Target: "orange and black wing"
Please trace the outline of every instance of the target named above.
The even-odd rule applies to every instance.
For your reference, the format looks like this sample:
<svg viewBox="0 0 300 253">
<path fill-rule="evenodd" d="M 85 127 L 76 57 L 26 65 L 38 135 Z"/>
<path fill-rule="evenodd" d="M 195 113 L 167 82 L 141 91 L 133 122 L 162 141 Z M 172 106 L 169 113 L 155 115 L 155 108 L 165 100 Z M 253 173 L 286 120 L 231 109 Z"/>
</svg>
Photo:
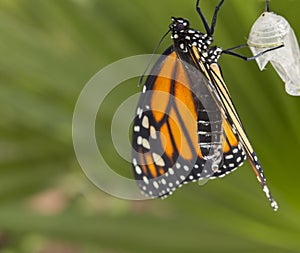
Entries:
<svg viewBox="0 0 300 253">
<path fill-rule="evenodd" d="M 243 163 L 245 156 L 236 136 L 222 116 L 221 112 L 207 88 L 209 81 L 202 72 L 194 66 L 191 58 L 184 59 L 174 51 L 173 47 L 169 47 L 156 63 L 150 73 L 143 88 L 136 112 L 133 128 L 132 144 L 133 148 L 132 161 L 135 177 L 142 192 L 151 197 L 164 197 L 171 193 L 178 187 L 185 183 L 199 179 L 216 177 L 224 175 Z"/>
</svg>

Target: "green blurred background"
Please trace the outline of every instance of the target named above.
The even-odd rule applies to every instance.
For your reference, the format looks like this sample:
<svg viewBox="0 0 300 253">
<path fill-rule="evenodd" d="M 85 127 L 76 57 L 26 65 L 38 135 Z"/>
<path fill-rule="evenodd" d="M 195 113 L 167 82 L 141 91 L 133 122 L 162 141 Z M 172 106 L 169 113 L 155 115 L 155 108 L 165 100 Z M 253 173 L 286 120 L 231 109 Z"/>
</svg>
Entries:
<svg viewBox="0 0 300 253">
<path fill-rule="evenodd" d="M 208 182 L 205 186 L 190 184 L 176 191 L 173 196 L 165 200 L 141 201 L 129 201 L 117 199 L 99 190 L 86 178 L 76 159 L 72 144 L 72 115 L 76 101 L 85 84 L 98 70 L 121 58 L 139 54 L 151 53 L 169 25 L 171 16 L 181 16 L 189 18 L 193 28 L 204 29 L 194 9 L 195 0 L 154 0 L 150 1 L 132 0 L 0 0 L 0 127 L 1 131 L 0 154 L 0 253 L 58 253 L 105 252 L 114 253 L 137 252 L 247 252 L 277 252 L 281 253 L 300 252 L 300 189 L 299 185 L 300 167 L 299 163 L 300 125 L 300 98 L 287 95 L 282 82 L 270 65 L 265 72 L 260 72 L 255 62 L 245 62 L 237 58 L 224 55 L 220 61 L 226 82 L 249 136 L 264 167 L 269 186 L 280 207 L 278 212 L 273 211 L 265 197 L 248 163 L 235 172 L 224 178 Z M 264 0 L 226 0 L 220 13 L 215 34 L 215 44 L 225 48 L 245 43 L 252 24 L 264 9 Z M 102 137 L 97 143 L 108 153 L 113 152 L 106 160 L 120 174 L 131 175 L 131 166 L 114 151 L 110 138 L 110 123 L 115 109 L 129 96 L 139 91 L 136 79 L 127 82 L 113 91 L 97 122 L 97 135 Z M 271 9 L 287 18 L 300 39 L 300 2 L 296 0 L 272 0 Z M 209 19 L 212 14 L 217 0 L 202 0 L 201 7 Z M 168 37 L 160 48 L 160 53 L 171 42 Z M 250 50 L 244 49 L 240 52 L 250 56 Z"/>
</svg>

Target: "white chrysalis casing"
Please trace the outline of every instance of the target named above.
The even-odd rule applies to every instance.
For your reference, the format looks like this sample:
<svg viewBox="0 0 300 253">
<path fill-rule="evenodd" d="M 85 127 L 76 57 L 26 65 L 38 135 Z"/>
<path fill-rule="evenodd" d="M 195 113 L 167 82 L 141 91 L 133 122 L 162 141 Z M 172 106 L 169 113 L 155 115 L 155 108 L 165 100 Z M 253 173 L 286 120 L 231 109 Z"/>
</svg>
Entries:
<svg viewBox="0 0 300 253">
<path fill-rule="evenodd" d="M 270 51 L 259 57 L 256 60 L 260 70 L 263 70 L 268 62 L 269 60 L 285 84 L 285 88 L 287 93 L 294 96 L 300 96 L 300 52 L 298 43 L 294 32 L 287 20 L 281 16 L 271 12 L 264 12 L 255 22 L 252 27 L 249 35 L 248 44 L 253 54 L 255 55 L 268 49 L 284 45 L 284 47 Z"/>
</svg>

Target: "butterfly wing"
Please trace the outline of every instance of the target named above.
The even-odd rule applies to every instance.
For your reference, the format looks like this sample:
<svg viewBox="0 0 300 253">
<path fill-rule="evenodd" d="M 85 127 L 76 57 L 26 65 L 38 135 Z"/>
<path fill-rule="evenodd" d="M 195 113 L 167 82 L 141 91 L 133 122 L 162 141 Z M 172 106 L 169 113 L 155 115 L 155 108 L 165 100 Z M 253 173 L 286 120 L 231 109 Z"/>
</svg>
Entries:
<svg viewBox="0 0 300 253">
<path fill-rule="evenodd" d="M 139 186 L 146 195 L 154 197 L 161 197 L 171 193 L 178 187 L 184 183 L 205 177 L 209 177 L 215 172 L 211 169 L 217 169 L 222 159 L 222 122 L 221 113 L 207 90 L 207 80 L 195 67 L 178 58 L 173 46 L 166 50 L 164 54 L 156 63 L 146 81 L 139 101 L 134 122 L 132 142 L 133 147 L 132 162 L 134 170 L 134 174 Z M 201 124 L 205 121 L 214 123 L 208 126 Z M 202 136 L 204 129 L 207 136 Z M 198 145 L 205 142 L 206 146 Z"/>
</svg>

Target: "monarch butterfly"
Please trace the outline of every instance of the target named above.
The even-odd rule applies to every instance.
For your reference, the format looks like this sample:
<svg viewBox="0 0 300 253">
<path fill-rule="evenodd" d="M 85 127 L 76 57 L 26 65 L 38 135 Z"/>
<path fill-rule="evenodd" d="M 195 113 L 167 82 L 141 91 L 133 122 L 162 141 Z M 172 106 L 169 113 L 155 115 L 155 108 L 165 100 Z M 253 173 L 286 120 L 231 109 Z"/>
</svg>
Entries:
<svg viewBox="0 0 300 253">
<path fill-rule="evenodd" d="M 274 210 L 278 207 L 267 186 L 261 165 L 247 137 L 223 79 L 221 70 L 217 62 L 222 53 L 235 54 L 232 49 L 224 50 L 215 46 L 211 46 L 218 11 L 224 0 L 219 3 L 215 10 L 211 26 L 207 24 L 206 20 L 200 9 L 198 0 L 196 4 L 197 10 L 203 22 L 207 32 L 206 34 L 191 28 L 187 19 L 172 17 L 172 22 L 169 26 L 173 43 L 156 62 L 145 82 L 139 100 L 133 125 L 132 144 L 132 164 L 135 178 L 141 191 L 146 195 L 152 198 L 158 197 L 164 198 L 173 193 L 175 189 L 191 181 L 202 179 L 210 179 L 224 176 L 243 164 L 247 156 L 254 172 Z"/>
<path fill-rule="evenodd" d="M 284 17 L 269 11 L 269 1 L 266 1 L 266 9 L 255 22 L 252 27 L 249 36 L 248 43 L 252 52 L 254 55 L 265 50 L 267 48 L 273 48 L 279 45 L 285 45 L 282 48 L 275 50 L 256 59 L 258 66 L 262 71 L 265 67 L 269 60 L 285 84 L 285 88 L 287 93 L 294 96 L 300 96 L 300 52 L 298 43 L 294 32 L 287 20 Z"/>
</svg>

